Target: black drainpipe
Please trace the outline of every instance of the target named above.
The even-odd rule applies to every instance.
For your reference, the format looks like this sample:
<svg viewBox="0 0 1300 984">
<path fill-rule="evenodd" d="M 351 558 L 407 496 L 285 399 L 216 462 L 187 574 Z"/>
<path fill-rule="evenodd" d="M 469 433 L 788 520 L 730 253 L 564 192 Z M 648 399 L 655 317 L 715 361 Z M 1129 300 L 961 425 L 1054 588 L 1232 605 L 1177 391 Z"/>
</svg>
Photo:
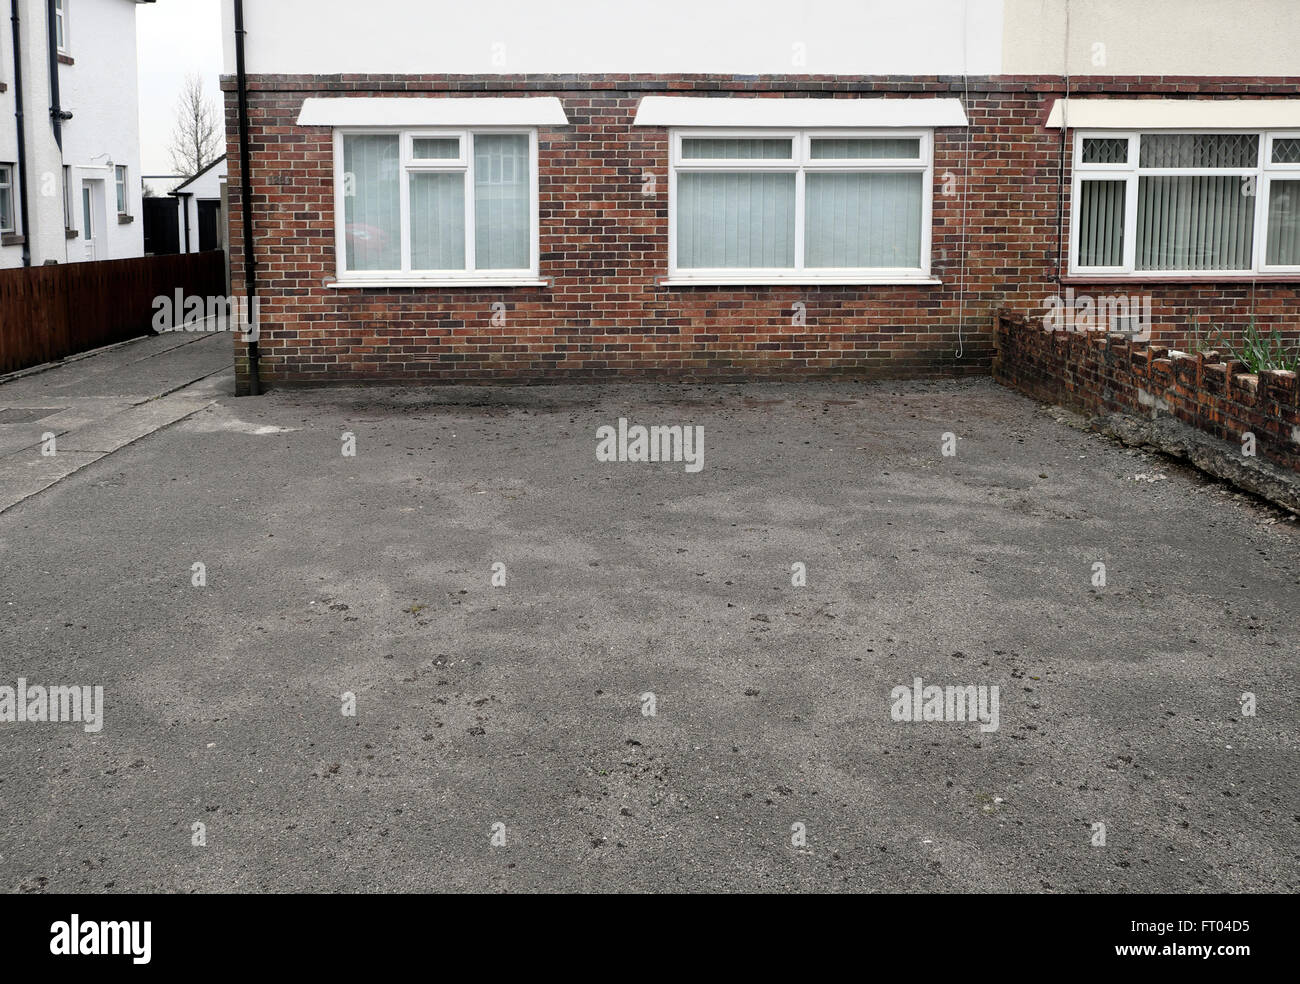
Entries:
<svg viewBox="0 0 1300 984">
<path fill-rule="evenodd" d="M 243 223 L 244 268 L 249 310 L 253 311 L 257 294 L 256 263 L 253 245 L 252 188 L 250 166 L 249 119 L 245 51 L 244 0 L 234 0 L 235 22 L 241 181 L 241 208 Z M 254 339 L 248 343 L 249 372 L 249 394 L 255 396 L 260 395 L 260 377 L 258 342 Z"/>
<path fill-rule="evenodd" d="M 18 0 L 11 0 L 11 12 L 14 64 L 14 92 L 17 127 L 18 180 L 21 193 L 19 197 L 20 218 L 23 238 L 22 251 L 23 267 L 30 267 L 32 261 L 31 252 L 28 201 L 29 188 L 27 179 L 26 142 L 21 61 L 21 38 Z"/>
<path fill-rule="evenodd" d="M 72 114 L 63 111 L 61 105 L 57 34 L 55 28 L 57 14 L 55 5 L 57 0 L 47 0 L 48 52 L 51 103 L 50 112 L 54 137 L 62 158 L 62 124 L 72 118 Z"/>
</svg>

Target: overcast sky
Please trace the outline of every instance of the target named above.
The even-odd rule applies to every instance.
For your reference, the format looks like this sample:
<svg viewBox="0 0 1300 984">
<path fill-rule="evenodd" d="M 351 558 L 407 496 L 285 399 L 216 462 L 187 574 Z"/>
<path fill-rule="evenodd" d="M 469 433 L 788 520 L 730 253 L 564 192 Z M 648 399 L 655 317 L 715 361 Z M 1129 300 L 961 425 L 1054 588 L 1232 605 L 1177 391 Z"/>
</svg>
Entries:
<svg viewBox="0 0 1300 984">
<path fill-rule="evenodd" d="M 157 3 L 137 5 L 137 20 L 140 114 L 143 173 L 147 175 L 172 174 L 168 147 L 174 124 L 177 98 L 187 73 L 194 72 L 201 74 L 220 118 L 222 113 L 218 80 L 223 68 L 220 0 L 161 0 Z"/>
</svg>

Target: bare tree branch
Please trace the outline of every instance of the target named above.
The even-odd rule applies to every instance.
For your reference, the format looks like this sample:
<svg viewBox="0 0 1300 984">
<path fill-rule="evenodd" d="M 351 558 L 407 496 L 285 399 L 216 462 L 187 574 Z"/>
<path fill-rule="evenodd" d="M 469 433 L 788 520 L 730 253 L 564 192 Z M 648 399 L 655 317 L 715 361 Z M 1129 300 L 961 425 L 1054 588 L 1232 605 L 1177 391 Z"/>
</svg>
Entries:
<svg viewBox="0 0 1300 984">
<path fill-rule="evenodd" d="M 177 102 L 176 121 L 170 146 L 172 169 L 188 178 L 193 177 L 220 156 L 224 149 L 224 121 L 206 96 L 201 74 L 189 74 Z"/>
</svg>

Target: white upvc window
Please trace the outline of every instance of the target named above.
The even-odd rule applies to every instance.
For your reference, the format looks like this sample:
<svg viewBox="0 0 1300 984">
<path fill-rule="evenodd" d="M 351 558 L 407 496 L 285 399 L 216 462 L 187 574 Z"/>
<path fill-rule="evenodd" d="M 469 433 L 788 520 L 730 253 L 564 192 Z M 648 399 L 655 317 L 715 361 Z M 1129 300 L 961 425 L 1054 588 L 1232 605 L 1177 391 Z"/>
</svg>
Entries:
<svg viewBox="0 0 1300 984">
<path fill-rule="evenodd" d="M 117 211 L 119 215 L 127 215 L 129 203 L 127 184 L 127 167 L 123 165 L 116 165 L 115 170 L 115 178 Z"/>
<path fill-rule="evenodd" d="M 14 184 L 14 164 L 0 164 L 0 233 L 11 234 L 16 232 L 16 218 Z"/>
<path fill-rule="evenodd" d="M 1300 272 L 1300 131 L 1083 131 L 1075 135 L 1072 198 L 1070 273 L 1142 278 L 1195 277 L 1214 279 Z"/>
<path fill-rule="evenodd" d="M 67 54 L 69 50 L 68 19 L 68 6 L 69 0 L 55 0 L 54 6 L 55 14 L 55 22 L 54 27 L 58 51 Z"/>
<path fill-rule="evenodd" d="M 443 129 L 336 129 L 335 136 L 336 236 L 338 285 L 539 285 L 537 141 L 536 129 L 504 128 Z"/>
<path fill-rule="evenodd" d="M 931 130 L 759 129 L 670 129 L 669 282 L 713 285 L 929 282 L 933 164 Z"/>
</svg>

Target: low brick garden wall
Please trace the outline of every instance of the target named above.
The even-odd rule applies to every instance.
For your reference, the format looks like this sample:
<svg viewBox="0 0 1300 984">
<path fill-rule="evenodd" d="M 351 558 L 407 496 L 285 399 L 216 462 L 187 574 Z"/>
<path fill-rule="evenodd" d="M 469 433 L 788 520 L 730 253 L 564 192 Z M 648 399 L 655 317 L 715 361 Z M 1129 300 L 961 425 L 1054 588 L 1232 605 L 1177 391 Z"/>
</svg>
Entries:
<svg viewBox="0 0 1300 984">
<path fill-rule="evenodd" d="M 1300 386 L 1295 372 L 1272 371 L 1250 374 L 1243 363 L 1230 361 L 1217 352 L 1190 354 L 1131 340 L 1128 336 L 1091 331 L 1048 331 L 1040 323 L 1002 310 L 996 318 L 994 376 L 1001 383 L 1039 400 L 1094 414 L 1167 415 L 1214 436 L 1241 446 L 1245 432 L 1254 434 L 1256 455 L 1300 472 Z"/>
</svg>

